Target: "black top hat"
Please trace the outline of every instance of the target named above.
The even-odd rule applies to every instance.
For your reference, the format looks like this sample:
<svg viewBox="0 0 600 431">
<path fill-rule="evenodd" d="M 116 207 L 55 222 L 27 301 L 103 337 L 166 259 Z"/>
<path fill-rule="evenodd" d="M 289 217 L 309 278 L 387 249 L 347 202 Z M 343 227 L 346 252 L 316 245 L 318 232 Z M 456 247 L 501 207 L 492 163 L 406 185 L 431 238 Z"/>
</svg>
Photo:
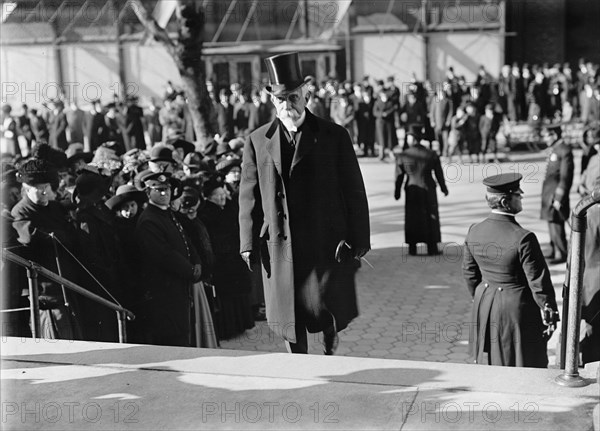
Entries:
<svg viewBox="0 0 600 431">
<path fill-rule="evenodd" d="M 115 195 L 106 201 L 106 206 L 111 210 L 119 208 L 125 202 L 134 200 L 139 203 L 145 201 L 146 196 L 143 192 L 138 190 L 135 186 L 129 184 L 125 184 L 118 187 Z"/>
<path fill-rule="evenodd" d="M 298 51 L 272 56 L 265 59 L 270 84 L 265 87 L 268 92 L 276 96 L 294 91 L 303 85 L 305 81 L 301 71 L 299 56 Z"/>
<path fill-rule="evenodd" d="M 495 175 L 487 177 L 483 180 L 483 184 L 487 187 L 487 191 L 491 193 L 509 193 L 522 192 L 520 188 L 520 182 L 522 178 L 522 175 L 517 173 L 506 173 L 504 174 Z"/>
</svg>

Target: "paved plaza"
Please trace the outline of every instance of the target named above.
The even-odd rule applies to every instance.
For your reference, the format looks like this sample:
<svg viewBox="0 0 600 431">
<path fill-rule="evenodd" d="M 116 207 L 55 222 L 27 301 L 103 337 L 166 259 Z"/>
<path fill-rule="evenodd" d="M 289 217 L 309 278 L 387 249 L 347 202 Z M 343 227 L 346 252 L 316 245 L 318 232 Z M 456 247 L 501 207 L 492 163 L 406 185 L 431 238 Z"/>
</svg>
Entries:
<svg viewBox="0 0 600 431">
<path fill-rule="evenodd" d="M 489 211 L 484 199 L 484 187 L 480 184 L 483 177 L 497 173 L 518 172 L 523 174 L 522 188 L 524 192 L 523 212 L 516 217 L 520 224 L 536 233 L 543 248 L 547 249 L 549 239 L 546 222 L 539 219 L 540 195 L 545 168 L 544 155 L 516 154 L 498 164 L 474 164 L 442 163 L 450 193 L 447 198 L 438 192 L 443 248 L 441 256 L 409 256 L 407 247 L 404 243 L 404 195 L 399 202 L 393 199 L 394 164 L 381 162 L 375 159 L 360 159 L 370 205 L 372 251 L 366 256 L 375 269 L 363 264 L 357 275 L 357 286 L 360 315 L 341 334 L 337 355 L 461 363 L 468 362 L 468 340 L 471 327 L 471 301 L 461 272 L 462 254 L 461 246 L 470 225 L 483 219 Z M 255 328 L 233 339 L 221 342 L 221 347 L 227 349 L 284 352 L 285 348 L 282 340 L 271 332 L 265 322 L 258 322 Z M 565 274 L 565 265 L 550 266 L 559 308 L 562 303 L 561 292 Z M 310 335 L 310 353 L 321 354 L 323 349 L 319 334 Z M 549 342 L 550 366 L 555 364 L 555 349 L 558 338 L 558 331 Z M 572 206 L 579 200 L 574 186 L 570 197 Z M 576 153 L 576 173 L 578 173 L 580 154 Z"/>
</svg>

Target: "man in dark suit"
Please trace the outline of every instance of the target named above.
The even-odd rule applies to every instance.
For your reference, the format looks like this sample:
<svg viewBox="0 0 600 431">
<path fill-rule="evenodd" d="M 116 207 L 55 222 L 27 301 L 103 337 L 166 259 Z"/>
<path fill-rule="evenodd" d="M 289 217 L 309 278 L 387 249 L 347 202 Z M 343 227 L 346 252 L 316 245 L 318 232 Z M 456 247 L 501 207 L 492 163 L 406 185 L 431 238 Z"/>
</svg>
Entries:
<svg viewBox="0 0 600 431">
<path fill-rule="evenodd" d="M 550 144 L 545 177 L 542 186 L 542 196 L 541 219 L 548 221 L 551 250 L 546 256 L 552 265 L 566 262 L 568 252 L 564 221 L 568 219 L 570 213 L 569 194 L 573 182 L 574 170 L 574 164 L 572 151 L 569 145 L 562 140 L 562 133 L 561 126 L 548 127 L 548 140 Z"/>
<path fill-rule="evenodd" d="M 428 255 L 438 255 L 438 244 L 441 240 L 440 224 L 436 188 L 436 183 L 433 179 L 432 172 L 435 174 L 436 180 L 445 196 L 448 194 L 439 157 L 434 151 L 426 148 L 420 142 L 419 133 L 413 129 L 408 132 L 406 139 L 409 148 L 398 155 L 396 161 L 396 176 L 394 198 L 399 201 L 401 194 L 401 190 L 405 177 L 407 178 L 405 188 L 406 194 L 405 217 L 405 240 L 409 247 L 409 255 L 416 255 L 417 243 L 423 242 L 427 244 Z"/>
<path fill-rule="evenodd" d="M 234 110 L 233 106 L 230 102 L 230 93 L 228 89 L 222 89 L 219 94 L 220 102 L 215 104 L 218 120 L 219 134 L 223 142 L 227 142 L 235 137 L 234 128 Z"/>
<path fill-rule="evenodd" d="M 492 212 L 486 219 L 471 226 L 465 241 L 463 260 L 463 272 L 469 292 L 473 299 L 472 320 L 474 326 L 470 331 L 470 352 L 475 363 L 492 365 L 545 368 L 548 364 L 547 344 L 558 319 L 557 305 L 549 270 L 542 255 L 541 248 L 535 235 L 520 226 L 514 216 L 522 210 L 522 191 L 519 185 L 523 175 L 510 173 L 491 176 L 484 179 L 483 184 L 487 186 L 486 200 Z"/>
<path fill-rule="evenodd" d="M 443 84 L 443 88 L 439 89 L 436 96 L 432 97 L 430 105 L 429 116 L 431 125 L 434 130 L 435 138 L 438 142 L 439 146 L 439 156 L 446 156 L 449 154 L 448 141 L 448 136 L 451 125 L 452 118 L 454 110 L 452 105 L 451 94 L 451 88 L 449 83 L 445 82 Z"/>
<path fill-rule="evenodd" d="M 180 223 L 170 208 L 170 203 L 175 193 L 176 184 L 169 173 L 145 171 L 139 174 L 138 183 L 148 196 L 149 204 L 140 216 L 136 229 L 136 239 L 140 254 L 142 282 L 145 291 L 140 303 L 138 312 L 145 325 L 146 342 L 159 345 L 188 346 L 192 345 L 191 302 L 191 283 L 200 281 L 202 269 L 198 255 Z"/>
<path fill-rule="evenodd" d="M 64 151 L 68 148 L 68 144 L 66 132 L 68 125 L 66 114 L 64 111 L 64 103 L 60 100 L 56 100 L 52 102 L 53 108 L 53 112 L 50 123 L 50 131 L 49 144 L 54 148 L 60 149 Z"/>
<path fill-rule="evenodd" d="M 298 52 L 271 56 L 266 61 L 271 84 L 266 87 L 277 110 L 277 119 L 254 131 L 247 140 L 244 149 L 240 190 L 240 251 L 249 268 L 254 260 L 260 258 L 262 263 L 267 317 L 270 328 L 286 340 L 288 351 L 295 353 L 308 353 L 307 332 L 324 332 L 325 354 L 334 354 L 338 342 L 337 331 L 344 329 L 358 314 L 354 278 L 357 261 L 370 249 L 368 205 L 362 177 L 348 132 L 342 127 L 313 115 L 305 108 L 309 90 L 301 73 Z"/>
</svg>

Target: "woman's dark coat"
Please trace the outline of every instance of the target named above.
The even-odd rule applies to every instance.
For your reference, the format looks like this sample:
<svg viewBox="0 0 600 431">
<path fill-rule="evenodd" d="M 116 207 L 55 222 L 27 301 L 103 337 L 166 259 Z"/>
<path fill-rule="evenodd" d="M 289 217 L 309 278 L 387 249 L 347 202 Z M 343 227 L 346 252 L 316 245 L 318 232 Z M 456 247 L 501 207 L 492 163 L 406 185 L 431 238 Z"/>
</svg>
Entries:
<svg viewBox="0 0 600 431">
<path fill-rule="evenodd" d="M 443 193 L 448 194 L 440 161 L 436 153 L 417 143 L 397 156 L 396 169 L 395 196 L 400 198 L 400 191 L 406 176 L 405 191 L 406 195 L 405 212 L 405 241 L 409 244 L 415 244 L 422 242 L 429 244 L 436 244 L 441 241 L 440 223 L 435 181 L 432 176 L 432 171 Z"/>
</svg>

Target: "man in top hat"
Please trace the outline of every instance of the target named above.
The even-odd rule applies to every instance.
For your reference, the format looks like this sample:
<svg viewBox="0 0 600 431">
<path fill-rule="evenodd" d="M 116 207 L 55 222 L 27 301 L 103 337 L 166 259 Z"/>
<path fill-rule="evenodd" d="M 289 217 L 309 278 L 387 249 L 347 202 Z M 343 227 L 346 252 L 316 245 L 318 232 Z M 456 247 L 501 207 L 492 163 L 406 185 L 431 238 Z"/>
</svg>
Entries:
<svg viewBox="0 0 600 431">
<path fill-rule="evenodd" d="M 396 157 L 396 176 L 394 198 L 400 200 L 402 186 L 406 177 L 405 189 L 406 193 L 405 216 L 405 240 L 408 245 L 410 255 L 416 255 L 417 243 L 427 243 L 428 255 L 438 255 L 438 244 L 441 240 L 440 224 L 436 188 L 436 183 L 432 176 L 433 172 L 440 187 L 446 197 L 448 194 L 439 157 L 435 151 L 425 148 L 420 142 L 420 135 L 418 130 L 410 129 L 407 135 L 406 140 L 408 148 Z"/>
<path fill-rule="evenodd" d="M 139 217 L 135 233 L 140 256 L 143 294 L 139 301 L 139 314 L 144 326 L 145 342 L 159 345 L 192 346 L 191 302 L 190 298 L 192 283 L 200 281 L 202 274 L 200 259 L 188 236 L 170 208 L 170 201 L 178 196 L 177 183 L 171 179 L 171 174 L 167 172 L 153 172 L 148 170 L 141 173 L 137 179 L 139 186 L 148 195 L 148 205 Z"/>
<path fill-rule="evenodd" d="M 344 329 L 358 314 L 354 278 L 357 262 L 370 248 L 370 235 L 368 205 L 362 176 L 348 132 L 343 127 L 314 116 L 305 108 L 309 93 L 300 69 L 299 54 L 295 52 L 270 57 L 265 60 L 270 80 L 267 87 L 277 111 L 277 118 L 251 133 L 244 148 L 240 189 L 240 250 L 249 267 L 255 259 L 261 258 L 268 321 L 271 328 L 285 339 L 289 352 L 308 353 L 307 332 L 324 332 L 325 354 L 333 354 L 338 342 L 337 331 Z M 342 240 L 351 248 L 350 259 L 336 261 L 336 251 Z"/>
<path fill-rule="evenodd" d="M 546 368 L 548 364 L 547 343 L 558 319 L 557 305 L 550 274 L 535 234 L 525 229 L 518 224 L 514 217 L 522 210 L 521 174 L 507 173 L 484 178 L 483 184 L 487 187 L 486 200 L 492 211 L 486 219 L 471 226 L 465 241 L 463 260 L 463 272 L 469 292 L 473 298 L 472 322 L 476 325 L 470 331 L 470 350 L 475 363 L 493 365 Z"/>
<path fill-rule="evenodd" d="M 574 163 L 571 147 L 562 140 L 562 130 L 559 124 L 547 128 L 548 133 L 547 137 L 549 144 L 547 163 L 545 176 L 542 187 L 541 219 L 547 220 L 549 229 L 551 250 L 546 255 L 552 265 L 567 262 L 568 248 L 565 230 L 565 223 L 570 214 L 569 194 L 573 182 L 574 172 Z"/>
</svg>

